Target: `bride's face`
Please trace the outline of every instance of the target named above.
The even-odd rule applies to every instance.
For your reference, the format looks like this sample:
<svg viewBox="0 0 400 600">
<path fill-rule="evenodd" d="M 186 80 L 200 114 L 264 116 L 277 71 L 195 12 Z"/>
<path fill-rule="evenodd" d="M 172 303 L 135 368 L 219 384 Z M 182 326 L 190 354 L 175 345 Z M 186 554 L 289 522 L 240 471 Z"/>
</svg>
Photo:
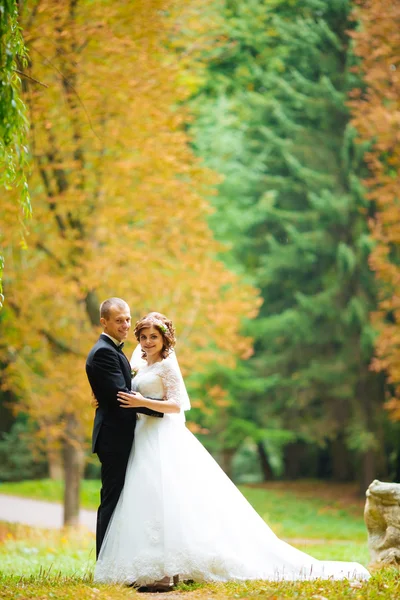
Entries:
<svg viewBox="0 0 400 600">
<path fill-rule="evenodd" d="M 163 346 L 163 338 L 161 334 L 158 329 L 152 326 L 153 327 L 142 329 L 140 333 L 139 341 L 142 348 L 145 351 L 148 358 L 156 359 L 161 353 Z"/>
</svg>

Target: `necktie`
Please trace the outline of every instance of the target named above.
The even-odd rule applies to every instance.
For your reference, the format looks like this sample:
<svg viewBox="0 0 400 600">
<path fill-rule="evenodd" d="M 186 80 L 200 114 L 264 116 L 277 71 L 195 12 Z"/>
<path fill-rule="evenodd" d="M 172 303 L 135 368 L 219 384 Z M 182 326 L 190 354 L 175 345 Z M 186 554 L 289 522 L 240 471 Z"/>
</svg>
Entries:
<svg viewBox="0 0 400 600">
<path fill-rule="evenodd" d="M 124 345 L 124 343 L 122 343 L 118 346 L 117 350 L 122 353 Z"/>
</svg>

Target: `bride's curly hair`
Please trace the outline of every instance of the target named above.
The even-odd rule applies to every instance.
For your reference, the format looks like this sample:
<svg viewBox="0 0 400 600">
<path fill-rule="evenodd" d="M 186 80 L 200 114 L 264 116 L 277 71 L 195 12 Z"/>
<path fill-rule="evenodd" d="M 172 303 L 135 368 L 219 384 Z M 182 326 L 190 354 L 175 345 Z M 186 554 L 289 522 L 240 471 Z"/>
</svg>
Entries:
<svg viewBox="0 0 400 600">
<path fill-rule="evenodd" d="M 172 321 L 162 314 L 157 312 L 151 312 L 136 322 L 134 334 L 139 343 L 140 337 L 140 333 L 144 328 L 154 327 L 159 331 L 163 339 L 163 347 L 161 351 L 161 355 L 163 359 L 167 358 L 175 344 L 176 343 L 175 330 L 173 326 Z M 142 357 L 146 357 L 146 354 L 142 349 Z"/>
</svg>

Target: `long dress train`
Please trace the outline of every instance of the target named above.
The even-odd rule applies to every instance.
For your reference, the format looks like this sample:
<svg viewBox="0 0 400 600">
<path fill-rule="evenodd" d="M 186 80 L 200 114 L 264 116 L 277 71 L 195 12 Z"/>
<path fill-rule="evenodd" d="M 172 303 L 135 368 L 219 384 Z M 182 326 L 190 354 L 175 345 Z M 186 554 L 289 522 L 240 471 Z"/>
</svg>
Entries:
<svg viewBox="0 0 400 600">
<path fill-rule="evenodd" d="M 370 575 L 364 567 L 354 562 L 320 561 L 280 540 L 252 507 L 193 434 L 186 428 L 182 414 L 166 414 L 162 420 L 140 415 L 136 428 L 134 441 L 127 469 L 124 488 L 106 534 L 95 570 L 95 581 L 146 584 L 177 574 L 183 579 L 198 581 L 284 580 L 335 579 L 368 579 Z M 135 388 L 145 396 L 155 398 L 178 397 L 178 385 L 171 366 L 163 362 L 141 368 L 134 380 Z"/>
</svg>

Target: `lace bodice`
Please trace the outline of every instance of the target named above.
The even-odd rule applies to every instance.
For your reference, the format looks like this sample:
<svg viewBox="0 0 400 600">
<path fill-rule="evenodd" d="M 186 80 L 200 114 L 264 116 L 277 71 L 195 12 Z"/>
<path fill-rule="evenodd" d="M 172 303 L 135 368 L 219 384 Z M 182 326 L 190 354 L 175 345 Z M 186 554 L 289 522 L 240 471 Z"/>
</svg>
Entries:
<svg viewBox="0 0 400 600">
<path fill-rule="evenodd" d="M 132 380 L 132 391 L 138 391 L 146 398 L 174 400 L 180 406 L 181 402 L 180 393 L 180 382 L 179 375 L 171 364 L 164 360 L 149 366 L 145 365 L 140 367 L 136 375 Z"/>
</svg>

